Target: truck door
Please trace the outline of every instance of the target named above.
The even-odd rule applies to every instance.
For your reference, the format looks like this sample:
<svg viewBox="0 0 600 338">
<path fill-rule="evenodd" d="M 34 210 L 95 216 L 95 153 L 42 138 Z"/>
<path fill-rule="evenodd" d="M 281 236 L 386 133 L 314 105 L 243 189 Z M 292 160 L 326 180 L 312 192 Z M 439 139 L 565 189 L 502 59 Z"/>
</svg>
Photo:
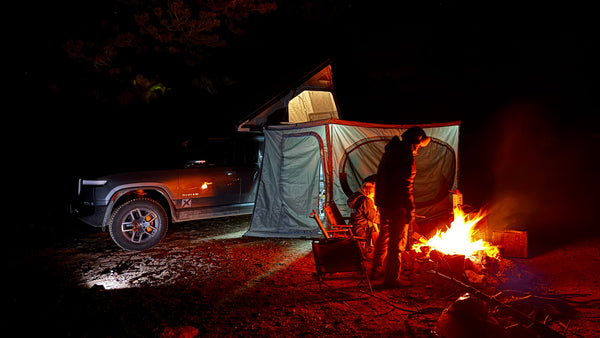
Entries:
<svg viewBox="0 0 600 338">
<path fill-rule="evenodd" d="M 202 167 L 198 168 L 188 168 L 180 170 L 179 176 L 178 203 L 178 208 L 193 208 L 209 206 L 216 206 L 232 204 L 237 204 L 240 200 L 240 177 L 235 167 Z"/>
<path fill-rule="evenodd" d="M 235 142 L 228 138 L 210 138 L 198 140 L 192 140 L 186 143 L 186 148 L 184 153 L 186 160 L 184 168 L 179 170 L 178 197 L 177 208 L 186 208 L 214 207 L 239 203 L 240 199 L 241 178 L 235 162 Z"/>
</svg>

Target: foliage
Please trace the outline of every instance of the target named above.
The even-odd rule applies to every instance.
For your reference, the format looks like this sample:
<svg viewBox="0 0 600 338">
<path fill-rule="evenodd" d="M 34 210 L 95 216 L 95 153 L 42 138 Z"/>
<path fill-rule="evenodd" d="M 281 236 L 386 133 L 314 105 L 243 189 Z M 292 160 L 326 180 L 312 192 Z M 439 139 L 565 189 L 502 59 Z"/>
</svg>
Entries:
<svg viewBox="0 0 600 338">
<path fill-rule="evenodd" d="M 201 65 L 204 58 L 213 49 L 227 45 L 227 37 L 246 34 L 245 25 L 251 15 L 269 13 L 276 10 L 277 6 L 274 0 L 138 0 L 119 0 L 117 15 L 111 18 L 102 18 L 98 31 L 88 32 L 89 38 L 68 40 L 63 43 L 62 47 L 69 57 L 86 65 L 95 72 L 106 75 L 113 84 L 118 84 L 121 89 L 117 99 L 122 104 L 127 104 L 133 101 L 148 103 L 168 92 L 163 79 L 174 75 L 160 68 L 167 64 L 171 65 L 170 71 L 176 68 L 182 73 L 189 72 L 189 68 Z"/>
</svg>

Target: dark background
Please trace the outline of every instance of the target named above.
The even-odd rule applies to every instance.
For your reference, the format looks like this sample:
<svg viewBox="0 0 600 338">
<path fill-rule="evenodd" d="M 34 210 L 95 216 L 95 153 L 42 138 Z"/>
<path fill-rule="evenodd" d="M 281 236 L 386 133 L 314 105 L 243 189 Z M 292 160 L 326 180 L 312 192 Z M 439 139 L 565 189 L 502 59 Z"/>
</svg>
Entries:
<svg viewBox="0 0 600 338">
<path fill-rule="evenodd" d="M 159 78 L 170 90 L 163 98 L 147 103 L 120 104 L 117 99 L 119 86 L 110 77 L 86 64 L 69 59 L 63 47 L 65 42 L 73 39 L 102 40 L 106 24 L 134 30 L 135 26 L 123 2 L 88 2 L 67 1 L 20 7 L 11 35 L 11 54 L 17 58 L 5 67 L 17 71 L 16 93 L 9 98 L 17 104 L 6 105 L 5 136 L 9 157 L 5 164 L 17 173 L 9 189 L 15 193 L 17 215 L 23 212 L 30 216 L 17 218 L 37 227 L 64 221 L 74 176 L 161 166 L 180 143 L 188 138 L 231 133 L 240 120 L 324 60 L 332 59 L 334 81 L 342 119 L 358 121 L 401 124 L 461 121 L 459 185 L 468 204 L 489 209 L 491 227 L 527 230 L 531 238 L 550 244 L 598 233 L 595 205 L 598 192 L 598 108 L 592 97 L 597 37 L 591 8 L 543 2 L 503 2 L 482 4 L 466 1 L 377 2 L 369 1 L 280 1 L 275 12 L 252 15 L 244 22 L 245 35 L 227 35 L 227 45 L 206 50 L 202 61 L 190 66 L 181 59 L 152 57 L 135 64 L 146 76 Z M 162 1 L 138 2 L 152 7 Z"/>
</svg>

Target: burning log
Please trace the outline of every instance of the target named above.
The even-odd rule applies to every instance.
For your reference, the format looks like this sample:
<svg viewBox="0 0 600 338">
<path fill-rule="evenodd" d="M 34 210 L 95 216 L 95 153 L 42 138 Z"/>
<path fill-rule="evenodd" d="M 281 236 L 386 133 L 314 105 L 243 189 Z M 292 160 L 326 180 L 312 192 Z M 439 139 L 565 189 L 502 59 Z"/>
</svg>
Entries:
<svg viewBox="0 0 600 338">
<path fill-rule="evenodd" d="M 457 206 L 454 210 L 454 219 L 450 226 L 443 232 L 438 230 L 436 234 L 428 239 L 418 234 L 413 234 L 416 243 L 412 247 L 411 253 L 403 257 L 403 270 L 411 271 L 418 274 L 420 269 L 425 268 L 424 272 L 431 269 L 450 275 L 454 278 L 469 282 L 482 287 L 495 283 L 496 279 L 488 276 L 496 275 L 499 270 L 499 248 L 485 241 L 485 236 L 481 236 L 481 230 L 487 226 L 480 226 L 479 222 L 485 219 L 485 213 L 477 213 L 465 214 L 461 208 Z M 434 266 L 425 262 L 432 262 Z"/>
<path fill-rule="evenodd" d="M 419 240 L 412 247 L 412 249 L 420 252 L 424 248 L 429 249 L 429 257 L 435 251 L 448 255 L 454 254 L 467 256 L 472 260 L 479 260 L 483 257 L 482 253 L 489 257 L 496 257 L 499 253 L 498 248 L 484 240 L 477 229 L 478 222 L 485 218 L 485 214 L 467 215 L 459 208 L 454 208 L 454 219 L 445 232 L 439 231 L 428 240 L 419 235 L 414 236 Z"/>
<path fill-rule="evenodd" d="M 453 254 L 448 255 L 436 250 L 431 250 L 429 253 L 429 259 L 434 262 L 438 269 L 443 272 L 459 278 L 462 276 L 465 270 L 465 255 Z"/>
</svg>

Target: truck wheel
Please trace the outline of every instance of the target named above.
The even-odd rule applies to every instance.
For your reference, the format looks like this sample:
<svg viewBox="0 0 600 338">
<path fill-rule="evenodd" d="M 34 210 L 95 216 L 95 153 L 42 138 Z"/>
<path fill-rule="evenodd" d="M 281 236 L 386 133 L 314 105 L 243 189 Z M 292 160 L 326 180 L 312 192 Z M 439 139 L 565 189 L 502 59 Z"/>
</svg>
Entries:
<svg viewBox="0 0 600 338">
<path fill-rule="evenodd" d="M 168 218 L 164 209 L 160 204 L 153 200 L 145 198 L 138 198 L 127 202 L 115 209 L 111 216 L 108 226 L 109 232 L 114 242 L 123 249 L 133 251 L 140 251 L 148 249 L 158 244 L 166 234 L 168 226 Z"/>
</svg>

